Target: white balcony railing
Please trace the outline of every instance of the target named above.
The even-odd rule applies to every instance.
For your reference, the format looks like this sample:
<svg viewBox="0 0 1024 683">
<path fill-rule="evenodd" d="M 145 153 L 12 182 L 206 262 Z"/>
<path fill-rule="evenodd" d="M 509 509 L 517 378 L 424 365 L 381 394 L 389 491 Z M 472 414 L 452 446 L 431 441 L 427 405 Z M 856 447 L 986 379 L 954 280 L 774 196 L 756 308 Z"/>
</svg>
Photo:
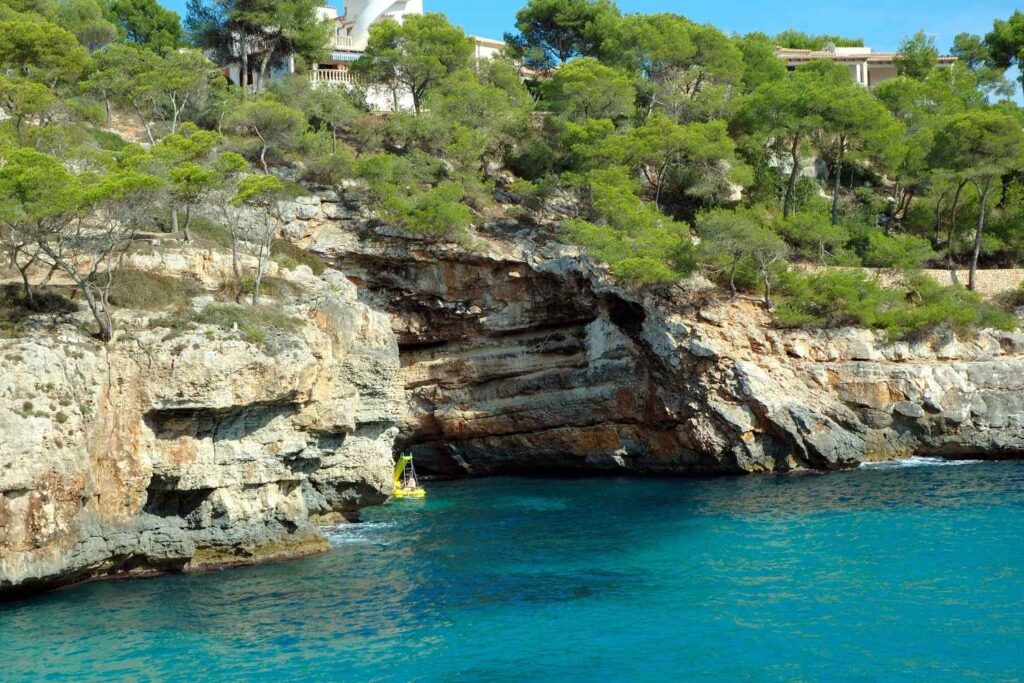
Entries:
<svg viewBox="0 0 1024 683">
<path fill-rule="evenodd" d="M 310 81 L 314 84 L 322 83 L 337 84 L 357 84 L 357 78 L 346 70 L 338 69 L 314 69 L 310 71 Z"/>
<path fill-rule="evenodd" d="M 350 37 L 336 34 L 332 36 L 331 47 L 338 50 L 357 50 L 357 42 Z"/>
</svg>

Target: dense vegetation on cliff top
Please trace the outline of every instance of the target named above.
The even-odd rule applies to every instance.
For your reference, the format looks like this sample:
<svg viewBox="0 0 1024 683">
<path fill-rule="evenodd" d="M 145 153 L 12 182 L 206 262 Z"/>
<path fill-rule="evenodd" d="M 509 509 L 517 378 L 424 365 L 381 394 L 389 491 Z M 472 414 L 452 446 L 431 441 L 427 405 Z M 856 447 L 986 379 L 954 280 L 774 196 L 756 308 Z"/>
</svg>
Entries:
<svg viewBox="0 0 1024 683">
<path fill-rule="evenodd" d="M 610 0 L 532 0 L 517 16 L 517 33 L 507 36 L 507 58 L 475 63 L 472 40 L 438 13 L 374 25 L 366 54 L 353 66 L 363 85 L 353 91 L 311 87 L 303 77 L 271 79 L 267 75 L 291 53 L 307 64 L 319 57 L 328 30 L 315 22 L 311 0 L 191 0 L 185 26 L 153 0 L 0 0 L 0 170 L 0 230 L 9 265 L 22 281 L 19 307 L 41 307 L 40 286 L 59 272 L 78 287 L 106 340 L 112 336 L 111 291 L 124 255 L 139 231 L 165 231 L 187 242 L 195 240 L 195 206 L 215 207 L 225 245 L 254 254 L 255 272 L 235 271 L 239 287 L 257 300 L 278 227 L 272 218 L 255 227 L 237 220 L 243 205 L 266 207 L 302 190 L 278 178 L 291 166 L 304 184 L 339 188 L 359 178 L 380 220 L 423 239 L 461 241 L 469 229 L 510 211 L 524 220 L 548 219 L 562 241 L 578 244 L 625 282 L 658 287 L 701 269 L 733 294 L 755 292 L 783 326 L 867 325 L 899 334 L 940 326 L 1012 325 L 1012 317 L 962 287 L 941 287 L 918 273 L 924 267 L 971 267 L 970 290 L 976 267 L 1016 267 L 1024 257 L 1024 112 L 1010 98 L 1015 88 L 1003 75 L 1024 53 L 1024 13 L 996 22 L 988 36 L 957 36 L 953 67 L 937 69 L 934 43 L 921 32 L 901 45 L 900 76 L 870 91 L 854 84 L 846 67 L 815 61 L 788 73 L 773 48 L 861 44 L 859 40 L 799 33 L 730 35 L 672 14 L 621 14 Z M 370 113 L 365 106 L 366 88 L 412 95 L 415 112 Z M 236 57 L 253 68 L 255 88 L 231 87 L 215 63 Z M 107 131 L 135 127 L 141 145 Z M 886 286 L 857 266 L 884 269 Z M 539 76 L 524 85 L 520 63 Z"/>
</svg>

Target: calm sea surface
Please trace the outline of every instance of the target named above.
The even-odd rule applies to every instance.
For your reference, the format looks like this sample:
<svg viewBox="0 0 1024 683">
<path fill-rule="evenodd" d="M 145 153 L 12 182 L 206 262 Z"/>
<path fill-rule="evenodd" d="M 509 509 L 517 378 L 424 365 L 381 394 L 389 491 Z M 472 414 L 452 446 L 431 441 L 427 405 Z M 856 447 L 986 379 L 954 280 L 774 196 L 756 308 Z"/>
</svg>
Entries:
<svg viewBox="0 0 1024 683">
<path fill-rule="evenodd" d="M 93 583 L 18 603 L 0 604 L 0 681 L 371 681 L 703 680 L 722 681 L 1024 681 L 1024 462 L 946 465 L 917 461 L 919 466 L 879 467 L 829 475 L 682 480 L 508 478 L 431 484 L 426 502 L 401 502 L 366 511 L 366 523 L 332 531 L 333 551 L 306 561 L 144 581 Z"/>
</svg>

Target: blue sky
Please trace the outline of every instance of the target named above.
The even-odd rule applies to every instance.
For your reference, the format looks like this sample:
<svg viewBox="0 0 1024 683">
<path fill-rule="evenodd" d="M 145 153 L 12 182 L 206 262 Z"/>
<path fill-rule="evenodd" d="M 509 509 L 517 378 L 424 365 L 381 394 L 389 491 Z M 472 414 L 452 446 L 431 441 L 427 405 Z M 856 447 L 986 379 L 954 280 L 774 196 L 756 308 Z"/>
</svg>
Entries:
<svg viewBox="0 0 1024 683">
<path fill-rule="evenodd" d="M 889 0 L 885 2 L 860 2 L 848 0 L 760 0 L 754 1 L 718 0 L 618 0 L 623 12 L 676 12 L 696 21 L 711 23 L 726 31 L 744 33 L 757 30 L 772 34 L 787 28 L 795 28 L 814 33 L 836 33 L 864 38 L 867 45 L 879 50 L 894 50 L 903 36 L 913 33 L 920 28 L 935 36 L 939 47 L 946 50 L 957 33 L 964 31 L 983 34 L 989 30 L 994 19 L 1007 17 L 1020 7 L 1020 0 Z M 500 39 L 505 31 L 511 30 L 516 12 L 527 0 L 424 0 L 426 11 L 441 11 L 469 33 Z M 184 14 L 186 0 L 159 0 L 162 4 Z M 335 0 L 330 4 L 341 5 L 344 0 Z"/>
</svg>

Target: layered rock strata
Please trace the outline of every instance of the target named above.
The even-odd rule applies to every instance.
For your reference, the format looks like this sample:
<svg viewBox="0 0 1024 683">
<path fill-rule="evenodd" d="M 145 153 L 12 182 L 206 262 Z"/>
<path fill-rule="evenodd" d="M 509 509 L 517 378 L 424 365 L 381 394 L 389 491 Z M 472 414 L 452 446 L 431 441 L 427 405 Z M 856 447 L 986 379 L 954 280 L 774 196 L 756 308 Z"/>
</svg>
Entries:
<svg viewBox="0 0 1024 683">
<path fill-rule="evenodd" d="M 563 469 L 665 473 L 730 473 L 850 468 L 864 461 L 927 454 L 1008 458 L 1024 451 L 1024 334 L 984 331 L 962 340 L 947 332 L 917 342 L 891 342 L 880 332 L 852 329 L 815 332 L 776 330 L 754 301 L 730 301 L 700 278 L 649 295 L 618 287 L 577 251 L 551 241 L 551 233 L 510 223 L 492 225 L 468 245 L 446 246 L 405 238 L 372 223 L 357 205 L 333 196 L 307 199 L 290 223 L 293 237 L 332 261 L 359 285 L 365 302 L 389 311 L 400 348 L 408 408 L 399 440 L 433 471 L 455 475 Z"/>
<path fill-rule="evenodd" d="M 1002 458 L 1024 454 L 1024 333 L 983 331 L 966 338 L 943 332 L 915 342 L 890 342 L 882 333 L 853 329 L 812 332 L 779 330 L 753 300 L 731 300 L 699 277 L 654 293 L 624 289 L 577 251 L 556 242 L 557 231 L 510 222 L 492 224 L 460 246 L 412 240 L 376 223 L 355 194 L 302 197 L 281 213 L 286 237 L 321 254 L 338 268 L 316 279 L 307 268 L 273 272 L 303 292 L 280 311 L 299 322 L 254 341 L 237 331 L 205 326 L 171 330 L 143 317 L 125 321 L 120 339 L 104 347 L 66 323 L 42 327 L 25 337 L 0 342 L 0 595 L 98 576 L 178 571 L 303 555 L 327 546 L 315 523 L 354 518 L 361 507 L 382 502 L 390 492 L 393 449 L 413 450 L 422 469 L 455 476 L 563 470 L 652 473 L 737 473 L 849 468 L 860 463 L 922 454 Z M 230 272 L 227 257 L 209 251 L 163 249 L 132 260 L 137 269 L 188 273 L 212 289 Z"/>
<path fill-rule="evenodd" d="M 319 280 L 303 266 L 288 276 L 305 294 L 284 311 L 296 320 L 292 329 L 269 332 L 265 340 L 248 341 L 236 331 L 202 327 L 178 331 L 126 321 L 118 341 L 104 347 L 72 327 L 59 325 L 23 338 L 0 340 L 0 576 L 0 593 L 30 590 L 92 577 L 196 569 L 302 555 L 326 549 L 326 540 L 314 523 L 355 517 L 360 507 L 381 502 L 391 493 L 392 449 L 403 399 L 396 342 L 386 316 L 356 301 L 355 287 L 337 272 L 329 271 Z"/>
</svg>

